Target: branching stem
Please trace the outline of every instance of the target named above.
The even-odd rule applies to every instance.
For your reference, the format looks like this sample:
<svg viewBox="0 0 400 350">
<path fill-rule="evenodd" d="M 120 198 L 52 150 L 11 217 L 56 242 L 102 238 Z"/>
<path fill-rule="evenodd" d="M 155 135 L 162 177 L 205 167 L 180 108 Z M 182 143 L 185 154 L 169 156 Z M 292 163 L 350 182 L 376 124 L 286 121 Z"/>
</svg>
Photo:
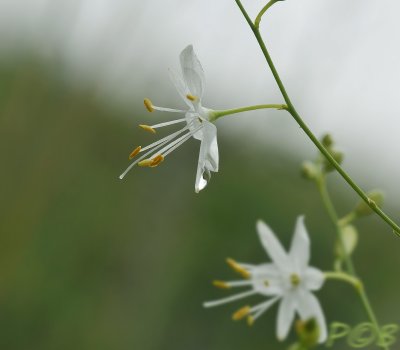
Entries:
<svg viewBox="0 0 400 350">
<path fill-rule="evenodd" d="M 400 227 L 380 208 L 376 205 L 374 203 L 367 195 L 352 179 L 336 161 L 329 152 L 322 144 L 307 126 L 296 110 L 289 97 L 277 71 L 260 33 L 258 26 L 254 24 L 244 8 L 240 0 L 235 0 L 238 6 L 254 34 L 267 62 L 287 106 L 287 110 L 313 143 L 318 149 L 332 165 L 342 177 L 350 186 L 376 214 L 380 216 L 392 229 L 394 234 L 400 237 Z M 268 9 L 277 2 L 272 0 L 264 7 L 265 11 L 262 10 L 257 17 L 259 23 L 263 14 Z"/>
</svg>

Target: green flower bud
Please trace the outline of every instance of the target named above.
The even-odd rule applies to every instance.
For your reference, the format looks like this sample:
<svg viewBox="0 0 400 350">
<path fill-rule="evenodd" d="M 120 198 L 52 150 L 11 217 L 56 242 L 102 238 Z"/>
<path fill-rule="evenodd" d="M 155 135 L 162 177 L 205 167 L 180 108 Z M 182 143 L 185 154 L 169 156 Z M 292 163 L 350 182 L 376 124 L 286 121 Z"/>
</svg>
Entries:
<svg viewBox="0 0 400 350">
<path fill-rule="evenodd" d="M 307 320 L 298 320 L 295 325 L 295 329 L 299 339 L 299 342 L 304 348 L 309 349 L 314 347 L 318 345 L 318 342 L 320 333 L 319 328 L 317 322 L 315 318 L 311 318 Z"/>
<path fill-rule="evenodd" d="M 328 149 L 332 147 L 334 143 L 334 141 L 331 135 L 330 134 L 326 134 L 322 137 L 321 141 L 324 146 L 324 147 L 328 148 Z"/>
<path fill-rule="evenodd" d="M 384 199 L 384 195 L 382 191 L 378 190 L 373 190 L 367 193 L 367 197 L 369 198 L 369 203 L 374 207 L 381 207 L 383 204 Z M 373 213 L 374 212 L 369 205 L 363 201 L 360 201 L 354 210 L 357 216 L 367 216 Z"/>
<path fill-rule="evenodd" d="M 313 162 L 309 161 L 304 161 L 301 167 L 301 173 L 302 175 L 305 179 L 314 180 L 319 176 L 319 172 L 318 168 Z"/>
<path fill-rule="evenodd" d="M 353 252 L 357 245 L 358 241 L 358 232 L 356 228 L 352 225 L 348 225 L 344 227 L 343 227 L 341 231 L 342 235 L 342 242 L 336 242 L 335 249 L 336 255 L 341 259 L 344 257 L 342 243 L 343 242 L 346 253 L 350 256 Z"/>
</svg>

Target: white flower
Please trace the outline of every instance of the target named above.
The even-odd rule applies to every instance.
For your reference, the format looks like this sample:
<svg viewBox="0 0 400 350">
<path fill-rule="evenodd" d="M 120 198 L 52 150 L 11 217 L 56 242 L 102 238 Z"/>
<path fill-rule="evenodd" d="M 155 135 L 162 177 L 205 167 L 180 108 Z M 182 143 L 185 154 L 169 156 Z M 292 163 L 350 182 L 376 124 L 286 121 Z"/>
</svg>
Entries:
<svg viewBox="0 0 400 350">
<path fill-rule="evenodd" d="M 150 100 L 145 99 L 144 103 L 149 112 L 153 112 L 155 110 L 183 114 L 184 118 L 174 120 L 149 126 L 147 125 L 139 125 L 144 129 L 153 133 L 158 128 L 180 123 L 186 124 L 183 128 L 145 147 L 138 147 L 130 154 L 130 160 L 140 153 L 145 152 L 144 154 L 132 163 L 120 177 L 121 180 L 134 165 L 154 167 L 158 165 L 163 161 L 165 157 L 192 137 L 193 137 L 201 142 L 195 186 L 195 191 L 198 192 L 206 187 L 211 175 L 211 171 L 218 172 L 219 158 L 217 140 L 217 131 L 216 126 L 212 123 L 213 119 L 213 111 L 202 106 L 202 98 L 205 85 L 205 76 L 200 62 L 194 52 L 192 45 L 188 45 L 181 53 L 180 58 L 181 70 L 182 76 L 170 71 L 171 78 L 178 92 L 187 105 L 188 110 L 181 110 L 159 107 L 153 105 Z"/>
<path fill-rule="evenodd" d="M 270 228 L 262 221 L 257 221 L 257 229 L 262 245 L 273 262 L 257 265 L 238 263 L 231 259 L 227 260 L 228 264 L 245 278 L 244 280 L 226 282 L 220 281 L 214 281 L 215 286 L 227 289 L 234 287 L 250 286 L 250 290 L 220 300 L 203 303 L 206 308 L 216 306 L 237 300 L 253 295 L 262 295 L 271 298 L 255 306 L 245 306 L 233 314 L 233 319 L 237 320 L 247 317 L 248 323 L 251 324 L 280 299 L 277 322 L 277 335 L 279 340 L 285 339 L 297 312 L 301 320 L 315 319 L 319 329 L 319 343 L 325 342 L 327 335 L 327 331 L 325 319 L 322 309 L 318 300 L 311 291 L 320 290 L 325 280 L 324 275 L 320 270 L 309 266 L 310 252 L 310 241 L 304 223 L 304 219 L 301 215 L 297 220 L 294 234 L 289 253 L 286 252 Z"/>
</svg>

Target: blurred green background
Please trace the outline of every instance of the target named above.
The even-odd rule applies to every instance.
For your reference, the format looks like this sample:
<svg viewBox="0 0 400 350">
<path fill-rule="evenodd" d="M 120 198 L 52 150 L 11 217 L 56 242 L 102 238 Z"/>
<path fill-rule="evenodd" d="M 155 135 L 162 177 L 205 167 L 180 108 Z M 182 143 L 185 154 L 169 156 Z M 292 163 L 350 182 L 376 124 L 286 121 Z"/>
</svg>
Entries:
<svg viewBox="0 0 400 350">
<path fill-rule="evenodd" d="M 312 240 L 312 264 L 326 270 L 331 270 L 335 232 L 322 208 L 316 189 L 298 175 L 302 156 L 289 156 L 272 145 L 255 148 L 249 139 L 237 139 L 224 130 L 227 121 L 219 121 L 220 173 L 214 175 L 207 189 L 198 194 L 193 191 L 199 144 L 193 139 L 156 169 L 135 168 L 122 182 L 117 177 L 127 165 L 127 156 L 136 145 L 152 142 L 153 136 L 140 131 L 135 124 L 147 117 L 141 104 L 142 92 L 136 91 L 138 108 L 128 111 L 100 103 L 91 90 L 72 86 L 57 65 L 28 55 L 3 57 L 0 63 L 0 151 L 2 162 L 0 177 L 0 348 L 9 350 L 104 349 L 176 350 L 181 349 L 282 349 L 275 336 L 276 307 L 266 313 L 252 328 L 230 321 L 230 314 L 241 306 L 241 302 L 209 310 L 202 309 L 202 302 L 225 296 L 226 292 L 212 288 L 210 280 L 236 278 L 223 261 L 228 256 L 244 261 L 259 263 L 267 260 L 255 232 L 255 221 L 262 217 L 277 233 L 287 247 L 297 215 L 304 214 Z M 400 323 L 398 266 L 399 260 L 399 242 L 385 225 L 374 216 L 360 222 L 361 241 L 354 258 L 359 274 L 363 278 L 381 323 Z M 338 321 L 355 325 L 368 320 L 352 289 L 340 283 L 328 282 L 318 294 L 329 322 Z M 341 180 L 333 174 L 330 185 L 342 215 L 358 200 Z M 153 119 L 163 120 L 161 113 Z M 346 349 L 342 341 L 337 348 Z M 392 213 L 400 208 L 387 208 Z"/>
</svg>

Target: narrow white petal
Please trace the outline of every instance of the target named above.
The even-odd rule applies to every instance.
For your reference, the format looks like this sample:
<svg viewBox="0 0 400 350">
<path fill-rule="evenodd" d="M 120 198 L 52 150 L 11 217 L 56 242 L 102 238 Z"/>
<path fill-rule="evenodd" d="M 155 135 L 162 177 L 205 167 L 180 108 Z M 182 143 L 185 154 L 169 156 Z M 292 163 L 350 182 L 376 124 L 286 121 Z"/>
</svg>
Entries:
<svg viewBox="0 0 400 350">
<path fill-rule="evenodd" d="M 241 293 L 237 294 L 236 294 L 226 298 L 220 299 L 215 301 L 211 301 L 203 303 L 203 307 L 207 308 L 222 305 L 228 303 L 245 298 L 252 295 L 256 294 L 256 292 L 252 290 Z"/>
<path fill-rule="evenodd" d="M 307 320 L 314 317 L 316 320 L 319 327 L 320 334 L 319 339 L 319 343 L 325 342 L 327 335 L 327 327 L 325 317 L 323 311 L 319 302 L 315 295 L 305 290 L 301 290 L 296 294 L 297 300 L 297 305 L 298 311 L 302 320 Z"/>
<path fill-rule="evenodd" d="M 325 277 L 322 271 L 316 268 L 312 267 L 307 267 L 307 268 L 303 275 L 302 276 L 302 280 L 304 281 L 304 285 L 306 289 L 313 291 L 319 290 L 323 285 L 325 280 Z"/>
<path fill-rule="evenodd" d="M 191 94 L 197 97 L 201 100 L 203 94 L 205 82 L 205 77 L 203 69 L 199 60 L 194 52 L 192 45 L 188 45 L 181 53 L 180 56 L 180 60 L 183 78 Z"/>
<path fill-rule="evenodd" d="M 178 93 L 188 106 L 192 108 L 193 104 L 186 97 L 190 92 L 183 79 L 174 71 L 170 69 L 169 70 L 169 74 L 170 78 L 176 89 Z"/>
<path fill-rule="evenodd" d="M 211 171 L 216 172 L 218 171 L 219 159 L 215 125 L 207 121 L 202 121 L 203 128 L 202 129 L 202 138 L 200 148 L 198 164 L 196 176 L 195 189 L 196 193 L 205 188 L 211 176 Z"/>
<path fill-rule="evenodd" d="M 295 231 L 293 237 L 289 254 L 291 260 L 293 264 L 293 267 L 298 273 L 304 270 L 308 265 L 310 257 L 310 242 L 308 234 L 306 228 L 304 224 L 304 216 L 299 216 L 296 222 Z"/>
<path fill-rule="evenodd" d="M 263 221 L 259 220 L 257 222 L 257 229 L 260 240 L 263 246 L 267 253 L 273 261 L 278 267 L 280 269 L 285 271 L 290 269 L 289 261 L 288 257 L 281 244 L 273 232 L 268 225 L 266 225 Z"/>
<path fill-rule="evenodd" d="M 290 293 L 283 297 L 280 303 L 278 311 L 277 330 L 277 336 L 280 341 L 282 341 L 286 338 L 288 334 L 295 315 L 295 301 L 292 294 Z"/>
</svg>

